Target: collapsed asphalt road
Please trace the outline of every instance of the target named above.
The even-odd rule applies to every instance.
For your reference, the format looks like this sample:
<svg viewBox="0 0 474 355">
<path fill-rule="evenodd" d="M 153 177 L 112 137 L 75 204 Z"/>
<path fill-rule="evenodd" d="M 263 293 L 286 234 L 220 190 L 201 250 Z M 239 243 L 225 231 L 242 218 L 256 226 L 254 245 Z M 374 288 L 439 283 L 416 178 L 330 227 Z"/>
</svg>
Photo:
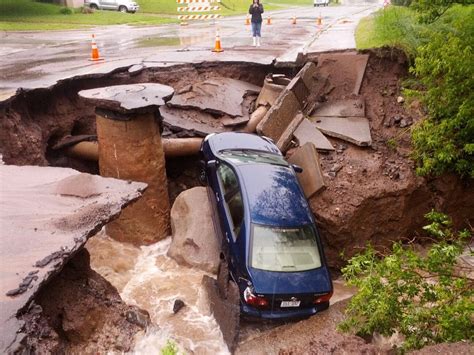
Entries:
<svg viewBox="0 0 474 355">
<path fill-rule="evenodd" d="M 84 30 L 41 32 L 4 32 L 0 34 L 1 41 L 0 70 L 0 103 L 14 96 L 18 89 L 47 88 L 64 79 L 82 76 L 91 76 L 110 73 L 122 68 L 127 68 L 138 65 L 135 70 L 145 67 L 161 67 L 185 63 L 195 63 L 215 61 L 254 63 L 268 65 L 274 63 L 281 66 L 293 66 L 297 60 L 303 62 L 304 56 L 316 52 L 354 48 L 355 44 L 353 34 L 359 19 L 378 9 L 376 0 L 369 2 L 358 2 L 362 5 L 340 6 L 323 8 L 303 7 L 269 13 L 272 17 L 272 25 L 264 24 L 263 29 L 262 47 L 256 49 L 251 46 L 251 38 L 243 16 L 220 19 L 218 23 L 206 22 L 191 23 L 187 26 L 169 25 L 152 27 L 110 26 Z M 97 40 L 101 55 L 107 59 L 101 63 L 92 63 L 88 61 L 90 54 L 90 40 L 92 32 L 96 34 Z M 216 28 L 219 28 L 224 53 L 212 53 Z M 292 26 L 290 18 L 294 15 L 298 18 L 297 24 Z M 317 16 L 322 16 L 322 26 L 317 26 L 316 21 Z"/>
</svg>

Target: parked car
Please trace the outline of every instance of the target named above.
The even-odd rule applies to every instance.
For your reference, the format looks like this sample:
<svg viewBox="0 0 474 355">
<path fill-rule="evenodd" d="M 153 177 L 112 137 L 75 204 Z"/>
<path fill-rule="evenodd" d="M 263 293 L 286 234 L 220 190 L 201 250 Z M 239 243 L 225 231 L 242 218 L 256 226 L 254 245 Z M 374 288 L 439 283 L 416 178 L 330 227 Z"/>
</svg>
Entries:
<svg viewBox="0 0 474 355">
<path fill-rule="evenodd" d="M 314 0 L 314 7 L 324 6 L 328 6 L 330 0 Z"/>
<path fill-rule="evenodd" d="M 204 139 L 201 149 L 202 178 L 207 182 L 209 196 L 214 212 L 213 216 L 216 233 L 222 241 L 222 249 L 218 275 L 218 284 L 221 295 L 226 295 L 230 289 L 238 290 L 241 313 L 246 316 L 270 319 L 307 317 L 328 308 L 333 291 L 332 283 L 320 238 L 311 209 L 297 180 L 296 172 L 302 172 L 301 168 L 287 162 L 277 147 L 270 139 L 251 134 L 230 132 L 209 135 Z"/>
<path fill-rule="evenodd" d="M 139 10 L 139 5 L 135 1 L 127 0 L 84 0 L 84 4 L 92 9 L 108 10 L 112 10 L 119 11 L 124 13 L 127 12 L 134 13 Z"/>
</svg>

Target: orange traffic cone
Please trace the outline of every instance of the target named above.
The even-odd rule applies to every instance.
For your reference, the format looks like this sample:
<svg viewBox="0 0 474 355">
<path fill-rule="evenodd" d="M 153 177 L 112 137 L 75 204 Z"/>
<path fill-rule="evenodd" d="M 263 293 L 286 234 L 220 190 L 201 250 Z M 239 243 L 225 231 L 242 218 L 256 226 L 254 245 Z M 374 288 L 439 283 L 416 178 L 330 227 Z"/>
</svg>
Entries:
<svg viewBox="0 0 474 355">
<path fill-rule="evenodd" d="M 220 32 L 216 31 L 215 46 L 212 52 L 222 52 L 224 51 L 221 46 L 221 42 L 219 33 Z"/>
<path fill-rule="evenodd" d="M 245 25 L 250 25 L 250 19 L 249 15 L 247 15 L 245 23 Z"/>
<path fill-rule="evenodd" d="M 317 25 L 320 26 L 322 25 L 322 20 L 321 13 L 317 19 Z"/>
<path fill-rule="evenodd" d="M 292 18 L 292 24 L 295 25 L 296 25 L 297 21 L 296 20 L 296 16 L 295 14 Z"/>
<path fill-rule="evenodd" d="M 271 25 L 271 17 L 270 15 L 267 19 L 267 25 Z"/>
<path fill-rule="evenodd" d="M 100 61 L 105 59 L 103 58 L 101 58 L 99 52 L 95 39 L 95 35 L 93 34 L 92 33 L 91 50 L 91 58 L 88 60 L 93 61 Z"/>
</svg>

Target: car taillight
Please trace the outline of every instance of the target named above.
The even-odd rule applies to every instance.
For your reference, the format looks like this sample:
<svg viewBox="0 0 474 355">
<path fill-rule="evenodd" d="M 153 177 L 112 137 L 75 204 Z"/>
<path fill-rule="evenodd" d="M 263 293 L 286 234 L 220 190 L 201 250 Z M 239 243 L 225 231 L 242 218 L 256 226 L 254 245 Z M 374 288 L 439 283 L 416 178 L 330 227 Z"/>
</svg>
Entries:
<svg viewBox="0 0 474 355">
<path fill-rule="evenodd" d="M 250 287 L 247 287 L 244 292 L 243 294 L 245 302 L 250 305 L 259 308 L 265 308 L 269 305 L 267 299 L 261 296 L 258 296 L 253 293 Z"/>
<path fill-rule="evenodd" d="M 330 293 L 322 295 L 315 296 L 315 298 L 313 302 L 315 304 L 320 304 L 329 301 L 333 294 L 333 291 L 330 292 Z"/>
</svg>

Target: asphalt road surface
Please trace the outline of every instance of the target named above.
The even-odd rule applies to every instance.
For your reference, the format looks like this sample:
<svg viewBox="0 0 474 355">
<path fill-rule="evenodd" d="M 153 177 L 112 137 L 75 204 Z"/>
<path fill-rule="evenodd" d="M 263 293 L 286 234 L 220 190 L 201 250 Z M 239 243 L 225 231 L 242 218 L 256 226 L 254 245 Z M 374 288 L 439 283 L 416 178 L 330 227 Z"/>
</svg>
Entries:
<svg viewBox="0 0 474 355">
<path fill-rule="evenodd" d="M 169 25 L 140 27 L 124 25 L 98 27 L 90 29 L 63 31 L 35 32 L 1 32 L 0 37 L 0 102 L 8 99 L 14 95 L 19 88 L 27 89 L 51 87 L 59 80 L 84 75 L 108 73 L 118 68 L 129 67 L 136 64 L 149 67 L 156 66 L 165 66 L 181 63 L 215 61 L 250 62 L 266 64 L 286 65 L 295 62 L 298 55 L 317 52 L 354 48 L 354 30 L 360 19 L 380 8 L 379 1 L 375 0 L 353 4 L 329 7 L 297 7 L 285 10 L 265 13 L 262 29 L 262 46 L 257 48 L 253 47 L 249 26 L 245 26 L 245 16 L 224 18 L 217 21 L 191 22 L 187 26 Z M 100 53 L 105 60 L 99 63 L 88 61 L 91 51 L 90 38 L 95 33 Z M 211 52 L 215 42 L 216 29 L 219 31 L 224 52 L 220 53 Z M 291 16 L 297 16 L 296 26 L 291 23 Z M 322 17 L 322 26 L 317 24 L 317 17 Z M 272 19 L 272 25 L 267 24 L 268 14 Z"/>
</svg>

